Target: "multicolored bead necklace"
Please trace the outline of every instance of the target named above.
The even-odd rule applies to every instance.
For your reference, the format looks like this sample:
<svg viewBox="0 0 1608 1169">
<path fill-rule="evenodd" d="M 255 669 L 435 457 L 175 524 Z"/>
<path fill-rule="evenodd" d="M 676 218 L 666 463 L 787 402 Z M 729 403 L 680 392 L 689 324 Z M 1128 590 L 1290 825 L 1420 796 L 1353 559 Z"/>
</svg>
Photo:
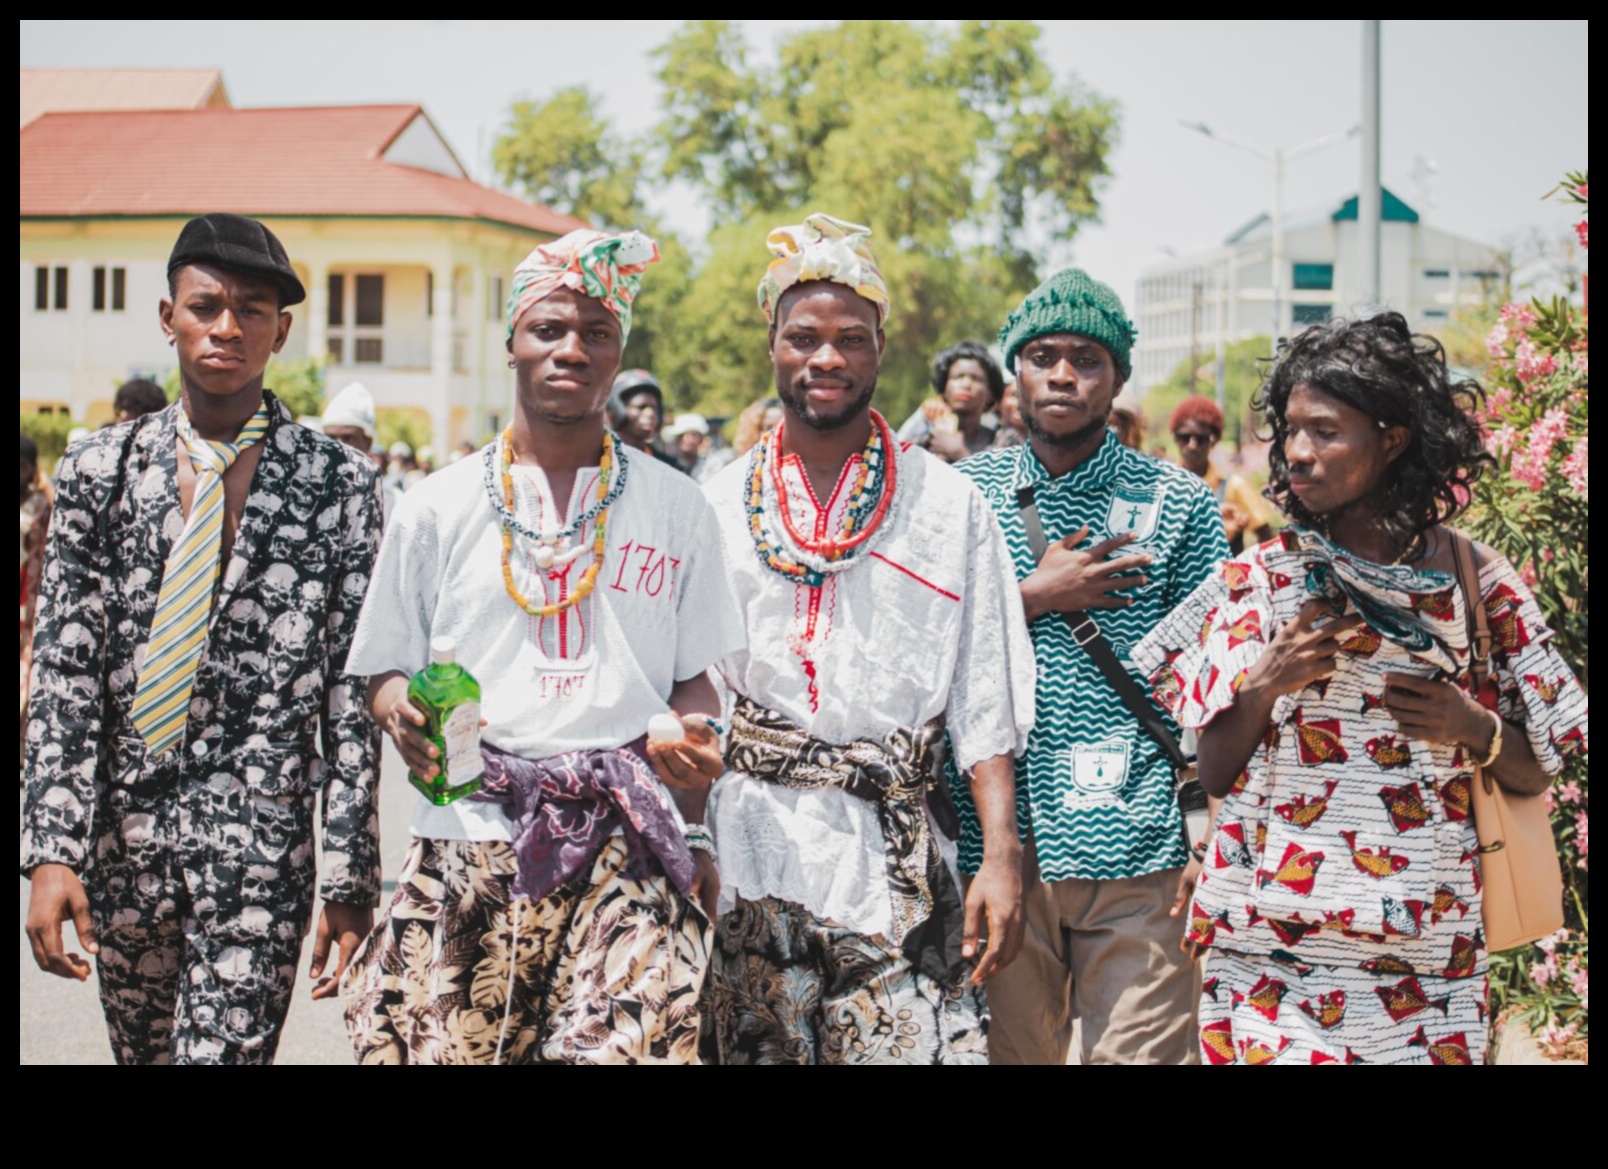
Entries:
<svg viewBox="0 0 1608 1169">
<path fill-rule="evenodd" d="M 781 450 L 786 422 L 754 447 L 751 455 L 745 504 L 757 555 L 769 569 L 800 584 L 819 588 L 827 575 L 846 569 L 881 529 L 895 499 L 897 480 L 896 440 L 882 415 L 871 411 L 872 427 L 845 510 L 842 531 L 818 540 L 805 538 L 796 528 L 790 511 Z M 771 492 L 765 491 L 769 463 Z M 780 524 L 767 512 L 779 511 Z"/>
<path fill-rule="evenodd" d="M 619 497 L 625 485 L 627 462 L 613 433 L 605 431 L 597 489 L 597 501 L 584 514 L 562 529 L 551 528 L 538 534 L 519 522 L 515 514 L 515 492 L 512 472 L 513 456 L 510 427 L 487 453 L 487 487 L 501 522 L 501 566 L 507 594 L 529 615 L 540 618 L 550 618 L 581 603 L 593 590 L 603 562 L 609 509 Z M 591 548 L 593 561 L 569 595 L 555 604 L 537 605 L 524 595 L 514 580 L 511 559 L 515 532 L 537 544 L 533 557 L 539 570 L 571 564 L 586 550 L 584 544 L 571 548 L 568 539 L 595 519 L 595 531 Z M 501 453 L 501 495 L 493 489 L 492 474 L 498 449 Z M 617 462 L 619 470 L 610 477 Z"/>
</svg>

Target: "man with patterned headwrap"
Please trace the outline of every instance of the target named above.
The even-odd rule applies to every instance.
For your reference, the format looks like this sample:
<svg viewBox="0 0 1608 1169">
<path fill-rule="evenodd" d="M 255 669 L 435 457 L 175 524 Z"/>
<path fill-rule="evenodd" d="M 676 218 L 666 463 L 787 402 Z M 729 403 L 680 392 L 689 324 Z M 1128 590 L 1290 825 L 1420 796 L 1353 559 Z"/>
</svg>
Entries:
<svg viewBox="0 0 1608 1169">
<path fill-rule="evenodd" d="M 985 500 L 961 475 L 919 449 L 899 443 L 871 402 L 882 353 L 889 294 L 868 245 L 869 229 L 818 214 L 767 237 L 774 261 L 758 289 L 786 421 L 705 488 L 718 517 L 749 643 L 720 660 L 731 720 L 726 774 L 713 801 L 712 821 L 722 860 L 722 910 L 705 1002 L 706 1038 L 728 1063 L 962 1063 L 986 1058 L 983 982 L 1008 964 L 1020 944 L 1020 862 L 1013 791 L 1013 757 L 1024 745 L 1033 718 L 1033 660 L 1008 554 Z M 946 748 L 969 784 L 985 823 L 986 858 L 963 897 L 951 869 L 953 810 L 935 784 L 937 757 Z"/>
<path fill-rule="evenodd" d="M 370 708 L 415 775 L 429 782 L 445 764 L 421 732 L 424 716 L 408 699 L 408 678 L 446 648 L 481 683 L 483 790 L 441 805 L 421 798 L 413 821 L 414 840 L 388 914 L 366 941 L 344 986 L 347 1023 L 362 1063 L 694 1062 L 716 875 L 703 813 L 709 786 L 721 768 L 714 724 L 720 702 L 705 669 L 743 642 L 711 510 L 690 479 L 625 447 L 604 425 L 604 408 L 621 360 L 642 273 L 659 255 L 647 236 L 582 230 L 539 247 L 516 269 L 507 308 L 507 344 L 517 397 L 513 422 L 488 448 L 427 478 L 398 504 L 354 638 L 350 669 L 368 676 Z M 677 713 L 683 738 L 664 744 L 643 742 L 651 717 Z"/>
</svg>

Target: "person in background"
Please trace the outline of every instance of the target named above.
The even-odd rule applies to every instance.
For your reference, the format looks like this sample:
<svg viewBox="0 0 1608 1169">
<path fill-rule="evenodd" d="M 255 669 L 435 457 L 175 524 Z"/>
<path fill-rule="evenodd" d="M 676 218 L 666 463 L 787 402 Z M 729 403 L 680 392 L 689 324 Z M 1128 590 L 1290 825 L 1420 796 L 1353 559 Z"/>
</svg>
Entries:
<svg viewBox="0 0 1608 1169">
<path fill-rule="evenodd" d="M 993 446 L 1001 422 L 995 411 L 1003 395 L 1005 383 L 1001 370 L 981 342 L 964 341 L 937 354 L 932 367 L 932 386 L 938 396 L 927 400 L 900 428 L 898 438 L 922 446 L 951 464 Z"/>
<path fill-rule="evenodd" d="M 433 448 L 427 445 L 420 447 L 417 453 L 415 465 L 406 478 L 406 486 L 412 487 L 432 473 L 435 469 L 435 458 Z"/>
<path fill-rule="evenodd" d="M 408 476 L 415 466 L 413 448 L 405 440 L 399 439 L 391 444 L 387 452 L 389 457 L 384 471 L 384 483 L 387 490 L 393 491 L 399 495 L 406 490 Z"/>
<path fill-rule="evenodd" d="M 41 474 L 36 441 L 28 435 L 20 435 L 19 483 L 20 487 L 21 548 L 20 577 L 21 733 L 25 743 L 35 613 L 43 564 L 46 536 L 51 515 L 54 493 L 48 478 Z"/>
<path fill-rule="evenodd" d="M 1474 483 L 1493 463 L 1476 420 L 1483 395 L 1476 384 L 1449 373 L 1440 343 L 1388 311 L 1366 319 L 1329 321 L 1282 342 L 1257 402 L 1271 433 L 1269 495 L 1292 522 L 1279 536 L 1222 563 L 1131 655 L 1180 724 L 1199 732 L 1199 780 L 1210 795 L 1223 798 L 1189 914 L 1188 942 L 1208 955 L 1199 1006 L 1201 1054 L 1209 1064 L 1481 1064 L 1489 1029 L 1480 842 L 1470 810 L 1474 766 L 1510 792 L 1534 796 L 1588 746 L 1588 697 L 1562 656 L 1530 590 L 1509 561 L 1446 526 L 1462 512 Z M 1471 690 L 1469 603 L 1483 605 L 1494 637 L 1485 685 Z M 1457 570 L 1460 553 L 1473 560 L 1469 597 Z"/>
<path fill-rule="evenodd" d="M 476 448 L 472 442 L 466 439 L 460 442 L 451 453 L 449 457 L 449 462 L 456 462 L 475 453 Z"/>
<path fill-rule="evenodd" d="M 734 430 L 731 448 L 736 458 L 743 457 L 756 445 L 759 439 L 779 425 L 783 420 L 784 412 L 780 399 L 773 397 L 765 397 L 752 403 L 739 414 Z"/>
<path fill-rule="evenodd" d="M 1237 556 L 1245 547 L 1245 532 L 1250 531 L 1258 543 L 1271 539 L 1273 532 L 1270 513 L 1265 503 L 1245 479 L 1237 474 L 1225 474 L 1212 463 L 1211 454 L 1222 437 L 1224 420 L 1221 410 L 1212 399 L 1197 395 L 1185 398 L 1174 410 L 1169 421 L 1169 427 L 1179 451 L 1179 465 L 1204 479 L 1218 500 L 1232 553 Z"/>
<path fill-rule="evenodd" d="M 626 444 L 680 469 L 675 460 L 667 457 L 658 447 L 658 433 L 665 413 L 662 388 L 656 378 L 646 369 L 632 369 L 622 373 L 616 378 L 607 411 L 608 421 Z"/>
<path fill-rule="evenodd" d="M 149 379 L 137 378 L 123 383 L 115 393 L 113 403 L 117 423 L 127 422 L 164 409 L 168 403 L 166 395 L 161 386 Z"/>
<path fill-rule="evenodd" d="M 1125 387 L 1112 404 L 1108 424 L 1124 445 L 1137 451 L 1142 451 L 1146 429 L 1143 411 L 1137 394 L 1129 387 Z"/>
<path fill-rule="evenodd" d="M 704 481 L 705 447 L 710 437 L 710 428 L 703 415 L 691 412 L 679 414 L 663 433 L 663 438 L 667 446 L 667 455 L 671 462 L 698 482 Z"/>
<path fill-rule="evenodd" d="M 376 423 L 376 406 L 372 395 L 363 384 L 355 382 L 348 385 L 328 403 L 322 416 L 316 420 L 322 433 L 365 455 L 373 454 Z M 382 483 L 382 497 L 385 521 L 388 522 L 401 491 L 388 476 Z"/>
<path fill-rule="evenodd" d="M 1000 401 L 1000 426 L 994 440 L 993 449 L 999 449 L 1020 444 L 1026 440 L 1027 432 L 1020 408 L 1019 388 L 1015 379 L 1006 382 Z"/>
</svg>

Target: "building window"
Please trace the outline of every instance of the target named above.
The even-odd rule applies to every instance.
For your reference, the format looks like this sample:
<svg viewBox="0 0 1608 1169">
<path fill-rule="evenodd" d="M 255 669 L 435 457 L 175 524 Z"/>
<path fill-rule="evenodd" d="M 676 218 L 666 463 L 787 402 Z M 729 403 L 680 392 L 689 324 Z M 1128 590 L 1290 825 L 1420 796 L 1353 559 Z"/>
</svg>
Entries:
<svg viewBox="0 0 1608 1169">
<path fill-rule="evenodd" d="M 383 296 L 384 280 L 383 275 L 357 275 L 355 282 L 355 325 L 360 326 L 383 326 Z"/>
<path fill-rule="evenodd" d="M 494 321 L 500 320 L 503 314 L 504 288 L 504 281 L 502 275 L 488 276 L 488 319 Z"/>
<path fill-rule="evenodd" d="M 1333 289 L 1333 264 L 1327 263 L 1297 263 L 1292 264 L 1292 287 L 1297 290 L 1318 290 L 1327 291 Z"/>
<path fill-rule="evenodd" d="M 339 327 L 344 325 L 344 302 L 345 286 L 344 273 L 331 273 L 328 278 L 328 307 L 327 324 L 331 327 Z"/>
<path fill-rule="evenodd" d="M 1297 303 L 1292 305 L 1292 325 L 1309 325 L 1323 323 L 1329 319 L 1331 312 L 1330 306 L 1322 304 L 1309 304 Z"/>
<path fill-rule="evenodd" d="M 1425 279 L 1450 279 L 1450 270 L 1443 268 L 1427 268 L 1422 271 Z"/>
<path fill-rule="evenodd" d="M 344 357 L 344 338 L 339 336 L 332 336 L 327 339 L 327 348 L 328 360 L 330 364 L 339 365 L 343 363 Z"/>
<path fill-rule="evenodd" d="M 1493 270 L 1467 270 L 1462 274 L 1465 278 L 1474 280 L 1485 281 L 1496 281 L 1500 279 L 1500 272 Z"/>
<path fill-rule="evenodd" d="M 434 270 L 426 269 L 425 304 L 425 316 L 428 318 L 433 317 Z"/>
<path fill-rule="evenodd" d="M 35 267 L 35 311 L 65 311 L 68 306 L 68 269 L 64 266 L 51 267 L 46 264 Z"/>
<path fill-rule="evenodd" d="M 103 312 L 108 310 L 108 267 L 97 266 L 92 269 L 92 311 Z M 110 311 L 121 312 L 125 310 L 126 283 L 126 270 L 121 267 L 110 268 Z"/>
<path fill-rule="evenodd" d="M 354 359 L 356 364 L 381 364 L 383 360 L 383 339 L 379 337 L 357 337 L 354 343 Z"/>
<path fill-rule="evenodd" d="M 1438 320 L 1443 320 L 1448 319 L 1449 313 L 1447 309 L 1434 308 L 1423 310 L 1422 315 L 1425 319 Z"/>
</svg>

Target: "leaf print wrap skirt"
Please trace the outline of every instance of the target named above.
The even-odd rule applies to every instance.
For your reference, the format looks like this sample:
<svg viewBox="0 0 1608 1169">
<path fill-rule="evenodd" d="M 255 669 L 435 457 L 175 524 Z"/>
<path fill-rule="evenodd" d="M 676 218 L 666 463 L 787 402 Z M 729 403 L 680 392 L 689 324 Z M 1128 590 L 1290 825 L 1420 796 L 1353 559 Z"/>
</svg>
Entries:
<svg viewBox="0 0 1608 1169">
<path fill-rule="evenodd" d="M 587 875 L 534 902 L 509 896 L 518 863 L 509 843 L 415 839 L 388 912 L 361 947 L 343 981 L 343 996 L 348 1033 L 359 1063 L 696 1063 L 700 1022 L 698 1002 L 708 960 L 708 922 L 662 875 L 636 880 L 623 875 L 628 856 L 624 838 L 612 835 L 604 844 Z"/>
</svg>

